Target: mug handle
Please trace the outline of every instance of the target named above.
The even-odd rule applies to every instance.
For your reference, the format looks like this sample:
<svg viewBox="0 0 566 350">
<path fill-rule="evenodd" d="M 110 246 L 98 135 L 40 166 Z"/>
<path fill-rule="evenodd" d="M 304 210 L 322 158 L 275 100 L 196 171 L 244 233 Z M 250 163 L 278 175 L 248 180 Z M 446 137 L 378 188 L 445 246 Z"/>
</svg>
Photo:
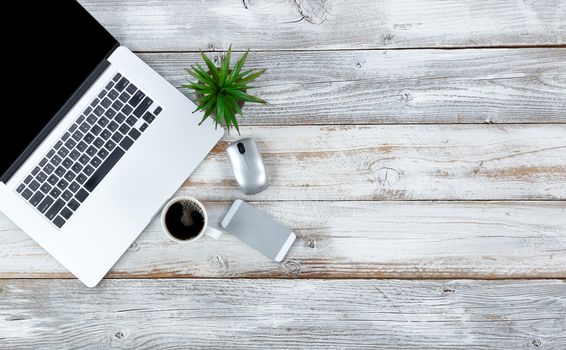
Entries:
<svg viewBox="0 0 566 350">
<path fill-rule="evenodd" d="M 210 237 L 215 240 L 217 240 L 223 235 L 223 231 L 217 228 L 210 225 L 208 225 L 208 226 L 205 230 L 204 234 Z"/>
</svg>

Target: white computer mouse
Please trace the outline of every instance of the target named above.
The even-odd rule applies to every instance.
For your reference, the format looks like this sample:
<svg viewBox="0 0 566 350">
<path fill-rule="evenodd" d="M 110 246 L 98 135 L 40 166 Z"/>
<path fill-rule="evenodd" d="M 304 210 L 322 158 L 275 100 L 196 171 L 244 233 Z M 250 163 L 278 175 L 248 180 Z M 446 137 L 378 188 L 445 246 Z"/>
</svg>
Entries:
<svg viewBox="0 0 566 350">
<path fill-rule="evenodd" d="M 235 177 L 241 190 L 248 195 L 259 193 L 267 188 L 269 184 L 266 170 L 258 147 L 255 141 L 250 138 L 245 138 L 235 142 L 228 146 L 227 151 L 228 157 Z"/>
</svg>

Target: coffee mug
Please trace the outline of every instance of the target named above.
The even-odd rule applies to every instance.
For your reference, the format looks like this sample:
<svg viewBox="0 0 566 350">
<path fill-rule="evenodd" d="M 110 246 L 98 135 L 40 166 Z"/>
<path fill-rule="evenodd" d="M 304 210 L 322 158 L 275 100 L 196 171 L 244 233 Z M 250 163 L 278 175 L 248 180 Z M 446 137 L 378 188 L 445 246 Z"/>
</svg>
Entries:
<svg viewBox="0 0 566 350">
<path fill-rule="evenodd" d="M 209 236 L 214 239 L 218 239 L 222 235 L 222 231 L 209 225 L 208 215 L 205 208 L 202 203 L 193 197 L 185 196 L 180 196 L 170 200 L 163 208 L 161 216 L 161 224 L 164 231 L 173 241 L 180 242 L 192 242 L 204 235 Z"/>
</svg>

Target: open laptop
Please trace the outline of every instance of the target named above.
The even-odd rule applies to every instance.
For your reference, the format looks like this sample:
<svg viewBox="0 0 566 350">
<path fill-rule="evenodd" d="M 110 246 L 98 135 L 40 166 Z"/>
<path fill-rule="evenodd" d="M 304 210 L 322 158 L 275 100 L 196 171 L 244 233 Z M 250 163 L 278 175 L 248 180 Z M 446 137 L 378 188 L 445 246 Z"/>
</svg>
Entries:
<svg viewBox="0 0 566 350">
<path fill-rule="evenodd" d="M 4 37 L 15 36 L 8 39 L 5 68 L 10 71 L 4 79 L 4 106 L 10 105 L 9 114 L 5 108 L 0 133 L 0 210 L 86 285 L 93 288 L 99 282 L 147 225 L 160 208 L 174 193 L 223 135 L 223 128 L 216 129 L 210 121 L 197 125 L 202 116 L 192 112 L 196 106 L 131 52 L 121 45 L 79 4 L 73 0 L 16 2 L 10 15 L 21 23 L 22 29 L 11 27 L 12 33 L 4 33 Z"/>
</svg>

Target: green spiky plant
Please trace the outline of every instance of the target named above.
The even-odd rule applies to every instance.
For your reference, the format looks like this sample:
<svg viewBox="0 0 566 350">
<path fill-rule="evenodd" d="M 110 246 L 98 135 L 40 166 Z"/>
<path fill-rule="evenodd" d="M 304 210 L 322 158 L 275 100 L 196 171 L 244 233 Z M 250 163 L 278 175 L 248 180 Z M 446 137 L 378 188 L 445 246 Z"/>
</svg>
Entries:
<svg viewBox="0 0 566 350">
<path fill-rule="evenodd" d="M 220 67 L 216 67 L 214 63 L 201 51 L 201 55 L 208 69 L 204 69 L 201 65 L 191 66 L 191 69 L 186 69 L 187 73 L 196 79 L 196 81 L 182 86 L 193 91 L 197 97 L 198 107 L 193 113 L 197 111 L 203 111 L 204 115 L 199 125 L 211 116 L 214 118 L 215 126 L 224 125 L 229 129 L 233 125 L 240 134 L 239 127 L 236 114 L 243 116 L 242 107 L 245 102 L 262 104 L 266 104 L 267 102 L 257 97 L 248 94 L 247 91 L 255 87 L 248 85 L 266 71 L 266 69 L 253 69 L 241 71 L 248 57 L 249 50 L 245 52 L 232 68 L 230 68 L 231 52 L 231 45 L 226 54 L 221 60 Z"/>
</svg>

